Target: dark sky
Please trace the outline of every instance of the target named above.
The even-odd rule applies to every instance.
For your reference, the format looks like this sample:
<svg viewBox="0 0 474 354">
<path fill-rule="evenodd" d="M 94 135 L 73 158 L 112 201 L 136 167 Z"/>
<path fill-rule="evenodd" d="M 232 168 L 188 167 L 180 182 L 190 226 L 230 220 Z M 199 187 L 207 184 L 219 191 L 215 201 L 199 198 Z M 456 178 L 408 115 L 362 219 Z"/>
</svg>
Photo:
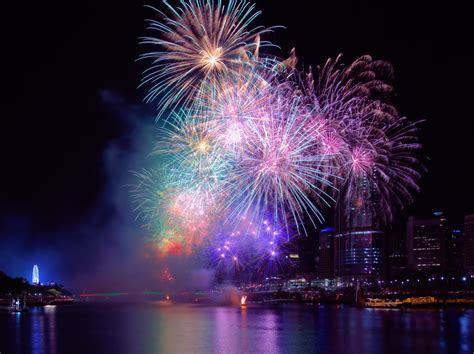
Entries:
<svg viewBox="0 0 474 354">
<path fill-rule="evenodd" d="M 97 273 L 98 250 L 105 250 L 112 258 L 114 250 L 121 253 L 134 240 L 113 239 L 119 227 L 121 233 L 134 219 L 127 217 L 129 209 L 124 190 L 131 169 L 138 168 L 146 158 L 147 144 L 153 134 L 153 107 L 140 103 L 144 92 L 136 89 L 143 65 L 135 62 L 140 50 L 137 38 L 145 33 L 143 19 L 153 15 L 141 6 L 148 3 L 160 7 L 160 1 L 84 1 L 72 3 L 35 1 L 10 3 L 4 11 L 2 51 L 3 87 L 1 156 L 0 233 L 0 267 L 15 275 L 28 275 L 33 263 L 45 258 L 50 275 L 66 282 L 82 269 Z M 257 5 L 263 12 L 259 24 L 286 26 L 269 38 L 282 48 L 274 53 L 284 57 L 294 46 L 305 66 L 322 64 L 327 58 L 343 53 L 346 63 L 365 53 L 391 62 L 395 69 L 396 104 L 402 114 L 414 119 L 425 119 L 422 136 L 429 171 L 421 181 L 422 191 L 410 211 L 425 215 L 436 209 L 445 210 L 456 222 L 466 213 L 474 213 L 473 122 L 474 32 L 467 1 L 437 2 L 327 1 L 294 1 L 258 0 Z M 135 140 L 144 134 L 149 138 Z"/>
</svg>

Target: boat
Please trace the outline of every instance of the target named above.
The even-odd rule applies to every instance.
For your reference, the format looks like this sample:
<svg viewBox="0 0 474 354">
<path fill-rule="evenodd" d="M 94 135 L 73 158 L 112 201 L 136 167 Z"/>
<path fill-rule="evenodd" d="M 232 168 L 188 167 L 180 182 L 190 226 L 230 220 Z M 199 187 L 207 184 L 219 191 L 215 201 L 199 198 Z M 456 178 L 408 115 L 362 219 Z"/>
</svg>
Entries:
<svg viewBox="0 0 474 354">
<path fill-rule="evenodd" d="M 12 298 L 11 305 L 10 303 L 9 311 L 12 313 L 19 313 L 28 312 L 28 308 L 26 307 L 26 303 L 25 299 L 22 301 L 20 301 L 20 298 Z"/>
<path fill-rule="evenodd" d="M 402 301 L 401 301 L 397 299 L 392 300 L 388 299 L 368 298 L 365 302 L 365 307 L 374 308 L 398 308 L 402 305 Z"/>
<path fill-rule="evenodd" d="M 472 298 L 449 298 L 445 300 L 445 304 L 447 305 L 462 306 L 474 306 L 474 299 Z"/>
<path fill-rule="evenodd" d="M 413 297 L 404 299 L 403 302 L 402 306 L 405 307 L 414 307 L 412 308 L 421 307 L 435 307 L 444 305 L 444 302 L 440 299 L 437 298 L 433 296 L 422 296 L 420 297 Z"/>
</svg>

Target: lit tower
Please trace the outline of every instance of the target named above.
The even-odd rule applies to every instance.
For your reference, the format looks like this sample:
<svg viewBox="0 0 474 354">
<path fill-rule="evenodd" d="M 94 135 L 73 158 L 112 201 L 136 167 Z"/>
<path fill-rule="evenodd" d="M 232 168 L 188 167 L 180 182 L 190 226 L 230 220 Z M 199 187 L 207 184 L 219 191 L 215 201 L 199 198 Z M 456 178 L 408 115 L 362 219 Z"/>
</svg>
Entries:
<svg viewBox="0 0 474 354">
<path fill-rule="evenodd" d="M 359 179 L 354 179 L 353 193 L 348 200 L 341 199 L 338 203 L 335 215 L 334 254 L 334 266 L 335 276 L 342 281 L 349 281 L 357 278 L 364 279 L 370 277 L 378 277 L 382 275 L 383 237 L 384 233 L 381 229 L 377 213 L 376 205 L 374 202 L 377 197 L 373 184 L 373 180 L 366 175 L 362 175 Z"/>
<path fill-rule="evenodd" d="M 33 269 L 32 278 L 32 284 L 37 285 L 39 284 L 39 269 L 37 265 L 34 265 Z"/>
</svg>

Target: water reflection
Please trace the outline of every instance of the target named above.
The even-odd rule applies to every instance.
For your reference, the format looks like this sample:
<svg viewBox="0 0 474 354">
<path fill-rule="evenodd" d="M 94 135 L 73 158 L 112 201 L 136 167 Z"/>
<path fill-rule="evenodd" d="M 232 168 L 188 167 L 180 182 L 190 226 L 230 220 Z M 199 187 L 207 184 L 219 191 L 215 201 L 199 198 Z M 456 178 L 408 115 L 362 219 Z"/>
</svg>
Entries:
<svg viewBox="0 0 474 354">
<path fill-rule="evenodd" d="M 13 313 L 11 315 L 15 324 L 15 330 L 16 328 L 15 335 L 15 339 L 16 349 L 17 347 L 20 351 L 22 347 L 22 339 L 21 322 L 22 316 L 25 316 L 25 314 L 21 313 Z"/>
<path fill-rule="evenodd" d="M 33 354 L 40 354 L 46 349 L 45 336 L 44 324 L 43 309 L 41 308 L 34 308 L 30 311 L 30 315 L 29 317 L 31 325 L 31 329 L 30 334 L 31 338 L 30 342 L 31 348 Z"/>
<path fill-rule="evenodd" d="M 231 352 L 232 348 L 237 348 L 239 339 L 238 336 L 240 332 L 237 328 L 239 324 L 241 315 L 240 308 L 238 313 L 235 308 L 219 307 L 215 309 L 213 318 L 214 328 L 214 345 L 218 353 L 227 353 Z"/>
<path fill-rule="evenodd" d="M 138 354 L 175 353 L 233 353 L 256 352 L 275 353 L 302 352 L 358 354 L 393 353 L 439 354 L 458 353 L 472 354 L 474 347 L 474 311 L 448 310 L 436 310 L 410 311 L 365 309 L 343 306 L 321 306 L 289 305 L 270 307 L 259 306 L 235 307 L 201 306 L 156 303 L 152 304 L 79 304 L 71 306 L 48 307 L 33 309 L 28 314 L 12 314 L 0 311 L 0 352 L 5 353 L 101 353 L 131 353 Z"/>
<path fill-rule="evenodd" d="M 470 334 L 474 333 L 474 329 L 473 320 L 469 321 L 467 314 L 462 316 L 460 316 L 458 320 L 459 324 L 459 330 L 461 338 L 460 342 L 461 348 L 459 348 L 463 351 L 470 351 L 468 350 L 474 351 L 474 346 L 470 348 L 469 347 L 467 343 L 468 343 L 469 339 L 468 337 L 470 332 Z"/>
<path fill-rule="evenodd" d="M 244 306 L 240 308 L 241 318 L 240 337 L 241 335 L 242 351 L 245 352 L 249 352 L 250 350 L 249 345 L 248 324 L 247 312 L 247 308 L 248 307 Z"/>
<path fill-rule="evenodd" d="M 46 315 L 48 338 L 49 348 L 48 352 L 52 354 L 56 354 L 57 353 L 56 346 L 56 340 L 57 342 L 56 335 L 57 332 L 56 327 L 56 305 L 49 305 L 51 306 L 46 306 L 44 309 Z"/>
<path fill-rule="evenodd" d="M 30 340 L 29 342 L 30 352 L 34 354 L 41 354 L 46 353 L 55 354 L 57 353 L 56 346 L 56 320 L 55 316 L 56 312 L 56 306 L 46 306 L 42 308 L 38 307 L 32 308 L 27 316 L 30 322 Z"/>
<path fill-rule="evenodd" d="M 154 336 L 157 337 L 157 345 L 156 350 L 149 352 L 164 353 L 189 353 L 196 352 L 196 348 L 199 348 L 199 343 L 211 341 L 212 330 L 205 324 L 208 322 L 196 313 L 197 309 L 189 308 L 181 306 L 172 307 L 158 308 L 159 313 L 154 318 Z"/>
</svg>

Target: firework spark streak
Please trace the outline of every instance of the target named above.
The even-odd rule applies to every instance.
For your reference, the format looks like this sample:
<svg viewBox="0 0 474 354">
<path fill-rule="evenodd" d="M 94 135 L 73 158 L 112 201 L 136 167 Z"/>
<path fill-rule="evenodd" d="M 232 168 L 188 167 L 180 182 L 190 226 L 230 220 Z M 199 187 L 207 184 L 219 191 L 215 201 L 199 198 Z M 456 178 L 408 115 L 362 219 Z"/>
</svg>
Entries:
<svg viewBox="0 0 474 354">
<path fill-rule="evenodd" d="M 142 84 L 150 88 L 144 100 L 157 102 L 159 119 L 167 112 L 166 124 L 160 127 L 153 155 L 160 161 L 156 170 L 136 172 L 137 182 L 132 191 L 137 213 L 162 254 L 191 253 L 198 248 L 213 250 L 210 256 L 216 265 L 241 269 L 277 258 L 285 241 L 295 234 L 307 234 L 309 225 L 316 227 L 323 219 L 323 210 L 339 205 L 359 213 L 358 207 L 369 208 L 382 224 L 392 222 L 396 210 L 412 201 L 420 174 L 418 131 L 420 122 L 412 122 L 401 116 L 391 103 L 393 67 L 388 63 L 364 55 L 345 67 L 339 57 L 328 60 L 315 74 L 298 70 L 295 50 L 286 61 L 267 55 L 259 50 L 272 44 L 259 39 L 273 28 L 251 27 L 259 13 L 248 0 L 182 0 L 177 8 L 163 0 L 164 11 L 153 8 L 159 18 L 148 22 L 153 35 L 142 39 L 143 43 L 155 49 L 140 56 L 151 64 L 144 73 Z"/>
<path fill-rule="evenodd" d="M 260 11 L 255 11 L 255 6 L 246 0 L 229 0 L 225 6 L 220 0 L 183 0 L 180 7 L 175 8 L 163 0 L 168 14 L 152 7 L 159 20 L 148 20 L 148 30 L 157 36 L 149 36 L 142 38 L 142 44 L 148 45 L 155 49 L 142 55 L 140 58 L 151 61 L 151 66 L 144 72 L 142 84 L 150 87 L 145 99 L 150 102 L 158 98 L 159 108 L 159 116 L 168 108 L 172 108 L 190 102 L 200 87 L 204 82 L 213 82 L 217 74 L 231 70 L 233 66 L 243 65 L 250 57 L 258 56 L 259 47 L 271 44 L 267 42 L 260 42 L 260 35 L 273 30 L 260 27 L 252 27 L 252 22 L 260 15 Z"/>
<path fill-rule="evenodd" d="M 233 211 L 237 214 L 246 213 L 252 207 L 259 213 L 271 209 L 276 220 L 282 221 L 288 212 L 298 221 L 297 225 L 304 225 L 302 221 L 305 212 L 312 222 L 311 214 L 322 220 L 322 216 L 318 208 L 309 195 L 329 205 L 330 196 L 323 191 L 324 186 L 330 185 L 325 169 L 321 167 L 328 159 L 327 155 L 318 152 L 319 141 L 317 137 L 323 127 L 318 119 L 314 119 L 314 112 L 301 105 L 301 98 L 277 95 L 263 107 L 261 113 L 262 121 L 251 129 L 252 139 L 247 138 L 248 143 L 244 145 L 240 154 L 236 155 L 235 167 L 230 177 L 232 186 L 235 190 L 229 203 L 234 206 Z"/>
<path fill-rule="evenodd" d="M 369 56 L 362 56 L 346 67 L 339 64 L 340 56 L 334 61 L 328 60 L 320 71 L 316 82 L 315 97 L 321 110 L 329 123 L 335 130 L 330 147 L 337 146 L 337 158 L 332 161 L 340 168 L 340 180 L 335 182 L 340 191 L 338 203 L 344 204 L 347 209 L 360 205 L 370 213 L 377 216 L 377 224 L 389 223 L 393 220 L 394 212 L 413 200 L 412 194 L 419 190 L 417 182 L 421 175 L 417 168 L 424 169 L 420 165 L 418 156 L 421 146 L 418 141 L 417 134 L 421 121 L 411 123 L 404 117 L 400 117 L 396 108 L 384 100 L 394 90 L 385 80 L 393 75 L 393 69 L 389 63 L 382 61 L 375 61 Z M 347 211 L 346 216 L 350 217 L 352 213 Z"/>
<path fill-rule="evenodd" d="M 219 273 L 226 274 L 246 270 L 250 273 L 258 272 L 267 275 L 274 275 L 285 266 L 287 259 L 284 254 L 287 246 L 290 240 L 282 227 L 269 216 L 263 214 L 262 218 L 257 220 L 252 217 L 242 216 L 232 225 L 223 225 L 209 240 L 206 259 L 216 268 Z"/>
</svg>

